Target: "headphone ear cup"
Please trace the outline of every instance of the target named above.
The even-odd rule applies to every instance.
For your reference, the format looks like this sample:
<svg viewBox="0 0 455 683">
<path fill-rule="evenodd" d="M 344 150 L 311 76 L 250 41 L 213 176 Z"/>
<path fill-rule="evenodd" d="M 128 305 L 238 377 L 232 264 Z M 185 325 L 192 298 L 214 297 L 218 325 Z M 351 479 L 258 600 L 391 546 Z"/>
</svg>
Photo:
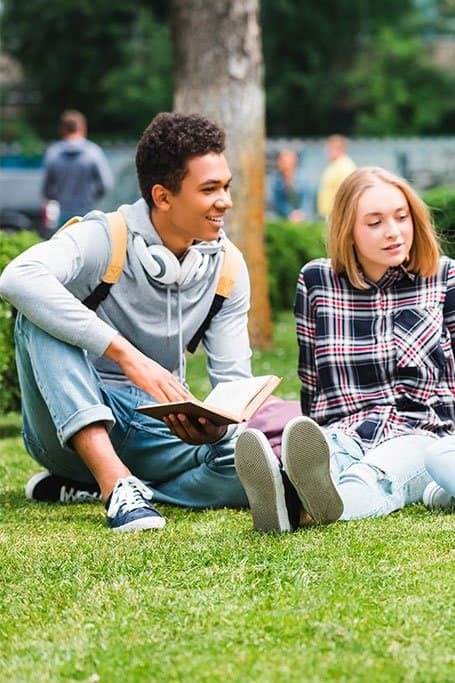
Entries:
<svg viewBox="0 0 455 683">
<path fill-rule="evenodd" d="M 165 285 L 171 285 L 178 281 L 181 271 L 180 263 L 173 253 L 165 247 L 161 245 L 154 245 L 147 247 L 144 240 L 141 235 L 135 235 L 134 240 L 134 247 L 137 255 L 144 269 L 151 278 Z"/>
<path fill-rule="evenodd" d="M 190 248 L 187 252 L 184 259 L 180 265 L 180 275 L 178 279 L 178 285 L 185 285 L 186 283 L 195 279 L 197 272 L 201 267 L 203 262 L 203 256 L 199 250 L 195 248 Z"/>
</svg>

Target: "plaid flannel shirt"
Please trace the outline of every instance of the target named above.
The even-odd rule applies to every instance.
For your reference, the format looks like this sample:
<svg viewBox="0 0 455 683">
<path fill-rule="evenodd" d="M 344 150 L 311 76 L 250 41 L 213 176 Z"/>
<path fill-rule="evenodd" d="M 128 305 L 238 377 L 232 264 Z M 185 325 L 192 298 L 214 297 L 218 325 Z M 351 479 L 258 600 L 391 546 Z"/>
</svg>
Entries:
<svg viewBox="0 0 455 683">
<path fill-rule="evenodd" d="M 321 425 L 339 428 L 355 438 L 363 448 L 369 448 L 398 435 L 420 432 L 441 436 L 454 431 L 455 411 L 455 262 L 442 255 L 437 273 L 433 277 L 423 278 L 400 266 L 389 270 L 378 283 L 368 282 L 370 288 L 363 290 L 354 288 L 345 275 L 335 275 L 329 259 L 318 259 L 306 264 L 300 272 L 294 308 L 299 348 L 299 370 L 302 412 L 310 416 Z"/>
</svg>

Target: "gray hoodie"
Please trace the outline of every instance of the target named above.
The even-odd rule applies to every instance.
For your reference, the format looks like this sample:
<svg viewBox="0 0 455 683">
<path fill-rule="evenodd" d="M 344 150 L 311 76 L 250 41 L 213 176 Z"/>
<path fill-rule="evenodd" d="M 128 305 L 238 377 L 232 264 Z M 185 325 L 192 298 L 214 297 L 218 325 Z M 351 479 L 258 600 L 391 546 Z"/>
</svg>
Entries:
<svg viewBox="0 0 455 683">
<path fill-rule="evenodd" d="M 0 294 L 34 323 L 58 339 L 87 350 L 104 380 L 115 384 L 129 382 L 116 363 L 102 356 L 118 331 L 145 354 L 176 375 L 184 365 L 183 350 L 203 321 L 212 302 L 223 257 L 224 233 L 214 242 L 201 242 L 194 246 L 208 255 L 206 277 L 182 286 L 158 284 L 147 275 L 133 245 L 134 234 L 141 234 L 147 245 L 163 243 L 150 221 L 147 203 L 141 198 L 135 204 L 120 206 L 128 225 L 128 244 L 126 262 L 119 282 L 111 287 L 109 295 L 94 313 L 81 303 L 97 286 L 110 260 L 112 244 L 110 230 L 103 213 L 95 211 L 87 215 L 81 222 L 58 233 L 50 240 L 33 246 L 11 262 L 0 277 Z M 212 387 L 219 382 L 251 376 L 250 358 L 251 354 L 247 329 L 247 316 L 250 294 L 247 267 L 242 258 L 234 291 L 210 324 L 203 341 L 207 356 L 207 367 Z"/>
<path fill-rule="evenodd" d="M 44 178 L 42 191 L 44 196 L 49 199 L 56 199 L 60 204 L 61 209 L 65 214 L 84 215 L 95 208 L 97 200 L 101 198 L 113 183 L 112 174 L 103 151 L 99 146 L 84 138 L 78 140 L 62 140 L 51 145 L 46 153 L 44 163 Z"/>
</svg>

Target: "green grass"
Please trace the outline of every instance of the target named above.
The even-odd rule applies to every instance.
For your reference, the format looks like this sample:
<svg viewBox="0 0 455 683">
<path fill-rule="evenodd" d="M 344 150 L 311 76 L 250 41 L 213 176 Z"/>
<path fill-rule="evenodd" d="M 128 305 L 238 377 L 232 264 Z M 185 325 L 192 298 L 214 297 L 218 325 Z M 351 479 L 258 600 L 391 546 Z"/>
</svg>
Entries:
<svg viewBox="0 0 455 683">
<path fill-rule="evenodd" d="M 431 513 L 418 504 L 386 518 L 343 523 L 280 535 L 254 533 L 249 512 L 228 510 L 199 512 L 163 507 L 168 523 L 163 532 L 115 535 L 106 527 L 104 511 L 100 504 L 64 506 L 26 503 L 22 485 L 38 468 L 25 453 L 18 431 L 21 422 L 16 414 L 0 418 L 0 681 L 14 683 L 76 681 L 115 683 L 158 682 L 319 683 L 324 681 L 447 683 L 455 679 L 454 516 Z M 276 324 L 276 344 L 281 349 L 254 353 L 255 373 L 273 371 L 284 376 L 279 395 L 297 397 L 295 337 L 289 316 L 284 316 Z M 210 387 L 196 381 L 205 360 L 198 354 L 188 370 L 198 395 L 204 396 Z"/>
</svg>

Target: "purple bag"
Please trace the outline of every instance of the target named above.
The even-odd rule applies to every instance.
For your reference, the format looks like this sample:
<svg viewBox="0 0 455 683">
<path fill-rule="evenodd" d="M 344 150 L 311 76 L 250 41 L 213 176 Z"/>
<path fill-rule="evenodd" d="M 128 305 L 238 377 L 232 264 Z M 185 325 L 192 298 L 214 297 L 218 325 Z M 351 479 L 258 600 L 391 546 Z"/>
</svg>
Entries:
<svg viewBox="0 0 455 683">
<path fill-rule="evenodd" d="M 249 422 L 247 427 L 257 429 L 264 433 L 268 440 L 276 456 L 281 460 L 281 451 L 282 433 L 286 424 L 295 417 L 303 415 L 302 414 L 299 400 L 285 400 L 271 395 Z"/>
</svg>

